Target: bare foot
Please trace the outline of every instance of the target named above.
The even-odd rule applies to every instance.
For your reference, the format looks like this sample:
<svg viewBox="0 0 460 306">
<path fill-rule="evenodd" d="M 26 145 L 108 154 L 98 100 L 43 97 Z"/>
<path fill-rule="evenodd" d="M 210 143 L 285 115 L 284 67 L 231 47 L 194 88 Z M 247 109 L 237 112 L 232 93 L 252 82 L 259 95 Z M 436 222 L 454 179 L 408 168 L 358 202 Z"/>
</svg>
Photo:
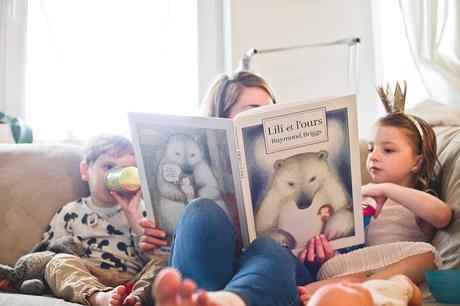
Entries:
<svg viewBox="0 0 460 306">
<path fill-rule="evenodd" d="M 126 296 L 126 291 L 125 287 L 121 285 L 122 286 L 118 286 L 110 291 L 106 292 L 97 292 L 91 295 L 88 299 L 88 300 L 92 306 L 121 306 Z"/>
<path fill-rule="evenodd" d="M 141 301 L 139 297 L 135 295 L 128 295 L 124 300 L 122 305 L 125 306 L 141 306 Z"/>
<path fill-rule="evenodd" d="M 355 306 L 370 306 L 374 305 L 372 297 L 369 291 L 359 283 L 355 283 L 344 281 L 343 282 L 330 284 L 324 286 L 315 291 L 315 292 L 311 297 L 308 302 L 307 306 L 327 306 L 332 305 Z"/>
<path fill-rule="evenodd" d="M 196 284 L 192 281 L 188 279 L 182 280 L 180 273 L 176 270 L 172 268 L 164 268 L 159 274 L 152 286 L 152 296 L 154 297 L 156 306 L 245 306 L 245 304 L 241 298 L 234 293 L 225 291 L 209 292 L 200 290 L 196 291 Z"/>
<path fill-rule="evenodd" d="M 302 286 L 299 286 L 297 287 L 300 301 L 300 305 L 304 306 L 307 305 L 308 302 L 311 296 L 311 294 L 309 294 L 306 288 Z"/>
</svg>

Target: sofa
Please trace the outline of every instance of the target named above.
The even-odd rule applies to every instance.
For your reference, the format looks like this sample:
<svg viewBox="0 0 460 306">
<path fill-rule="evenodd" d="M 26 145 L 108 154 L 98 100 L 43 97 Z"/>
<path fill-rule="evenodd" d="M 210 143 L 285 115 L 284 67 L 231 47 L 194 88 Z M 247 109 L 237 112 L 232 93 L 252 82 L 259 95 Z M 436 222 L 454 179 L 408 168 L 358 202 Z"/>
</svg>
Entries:
<svg viewBox="0 0 460 306">
<path fill-rule="evenodd" d="M 47 224 L 59 207 L 72 200 L 89 194 L 88 186 L 80 180 L 79 171 L 79 164 L 82 154 L 82 148 L 78 146 L 59 144 L 54 145 L 34 144 L 0 144 L 0 201 L 2 233 L 0 243 L 0 263 L 12 266 L 18 258 L 29 251 L 39 240 Z M 435 129 L 438 139 L 439 158 L 442 168 L 440 176 L 442 188 L 441 196 L 454 210 L 454 216 L 452 222 L 444 230 L 438 231 L 432 242 L 439 251 L 446 269 L 460 268 L 460 126 L 436 126 Z M 14 293 L 8 293 L 0 292 L 0 305 L 76 305 L 50 296 L 33 296 Z M 370 181 L 364 166 L 367 153 L 367 143 L 363 140 L 360 145 L 363 178 L 363 184 Z M 433 299 L 428 297 L 423 302 L 427 305 L 439 305 Z"/>
</svg>

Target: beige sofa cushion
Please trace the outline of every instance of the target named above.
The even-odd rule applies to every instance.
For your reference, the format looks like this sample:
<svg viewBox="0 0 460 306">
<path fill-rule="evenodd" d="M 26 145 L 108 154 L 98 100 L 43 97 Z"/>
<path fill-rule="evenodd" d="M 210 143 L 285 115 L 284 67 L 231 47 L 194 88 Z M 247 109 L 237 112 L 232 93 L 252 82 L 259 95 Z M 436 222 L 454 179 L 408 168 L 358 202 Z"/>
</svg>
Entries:
<svg viewBox="0 0 460 306">
<path fill-rule="evenodd" d="M 438 157 L 442 166 L 441 179 L 441 198 L 452 207 L 454 215 L 451 222 L 448 227 L 443 230 L 438 231 L 432 240 L 432 244 L 438 249 L 443 260 L 443 264 L 445 269 L 460 268 L 460 127 L 435 127 L 435 131 L 437 135 L 438 147 Z"/>
<path fill-rule="evenodd" d="M 46 226 L 56 211 L 66 203 L 85 195 L 89 194 L 87 184 L 80 180 L 79 166 L 82 156 L 82 149 L 77 146 L 24 144 L 2 144 L 0 148 L 0 223 L 2 227 L 2 237 L 0 241 L 0 262 L 4 264 L 13 265 L 19 257 L 26 253 L 39 241 Z"/>
</svg>

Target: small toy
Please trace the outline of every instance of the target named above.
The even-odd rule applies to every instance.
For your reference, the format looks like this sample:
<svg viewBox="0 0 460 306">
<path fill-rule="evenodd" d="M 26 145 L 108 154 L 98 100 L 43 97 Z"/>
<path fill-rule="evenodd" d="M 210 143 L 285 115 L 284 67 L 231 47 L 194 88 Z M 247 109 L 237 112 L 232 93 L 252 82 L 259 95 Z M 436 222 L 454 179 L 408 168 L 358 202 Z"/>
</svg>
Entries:
<svg viewBox="0 0 460 306">
<path fill-rule="evenodd" d="M 84 252 L 84 247 L 77 238 L 68 236 L 41 242 L 33 248 L 32 252 L 19 258 L 14 267 L 0 264 L 0 279 L 8 280 L 15 290 L 25 294 L 42 295 L 45 290 L 45 284 L 44 273 L 47 263 L 58 253 L 66 253 L 78 256 L 82 256 Z"/>
<path fill-rule="evenodd" d="M 366 203 L 363 203 L 363 212 L 364 228 L 366 229 L 370 222 L 372 217 L 373 217 L 375 212 L 375 208 L 372 206 Z"/>
</svg>

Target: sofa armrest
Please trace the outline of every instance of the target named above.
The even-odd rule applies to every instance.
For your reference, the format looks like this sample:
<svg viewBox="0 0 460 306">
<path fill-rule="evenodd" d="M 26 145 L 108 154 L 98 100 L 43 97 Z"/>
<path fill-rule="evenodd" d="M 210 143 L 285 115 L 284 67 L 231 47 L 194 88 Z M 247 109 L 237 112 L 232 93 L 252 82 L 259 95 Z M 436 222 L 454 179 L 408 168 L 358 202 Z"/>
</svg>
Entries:
<svg viewBox="0 0 460 306">
<path fill-rule="evenodd" d="M 87 184 L 81 180 L 79 172 L 79 164 L 82 158 L 82 147 L 62 145 L 14 144 L 7 145 L 0 145 L 0 192 L 1 196 L 0 205 L 0 223 L 2 227 L 2 238 L 0 242 L 0 262 L 4 264 L 13 265 L 19 257 L 28 252 L 40 240 L 41 236 L 52 217 L 58 209 L 68 202 L 89 194 Z"/>
</svg>

